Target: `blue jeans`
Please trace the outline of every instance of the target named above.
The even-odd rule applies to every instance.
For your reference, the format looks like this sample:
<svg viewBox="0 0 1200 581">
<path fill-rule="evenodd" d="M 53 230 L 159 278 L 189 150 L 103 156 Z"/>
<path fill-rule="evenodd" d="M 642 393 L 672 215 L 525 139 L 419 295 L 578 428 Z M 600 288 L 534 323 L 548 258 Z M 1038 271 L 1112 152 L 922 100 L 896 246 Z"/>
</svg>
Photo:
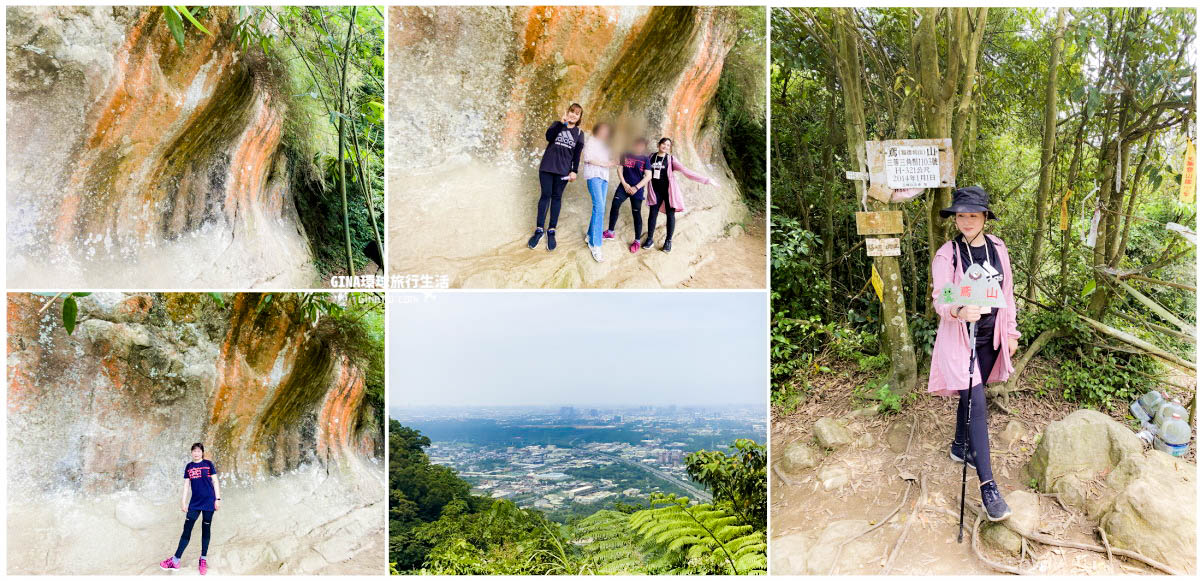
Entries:
<svg viewBox="0 0 1200 581">
<path fill-rule="evenodd" d="M 589 178 L 587 184 L 592 202 L 592 209 L 588 232 L 588 245 L 594 247 L 601 247 L 602 241 L 603 221 L 608 182 L 601 178 Z"/>
</svg>

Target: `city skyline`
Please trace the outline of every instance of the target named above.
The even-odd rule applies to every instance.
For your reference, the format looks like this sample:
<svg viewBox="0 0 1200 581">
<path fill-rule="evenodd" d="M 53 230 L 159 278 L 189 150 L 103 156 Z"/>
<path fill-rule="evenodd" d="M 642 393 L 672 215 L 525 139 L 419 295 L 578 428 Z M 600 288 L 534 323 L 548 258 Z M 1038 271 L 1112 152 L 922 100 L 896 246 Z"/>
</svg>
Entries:
<svg viewBox="0 0 1200 581">
<path fill-rule="evenodd" d="M 735 292 L 656 293 L 652 292 L 590 293 L 524 292 L 492 294 L 444 293 L 389 308 L 389 354 L 396 373 L 389 376 L 389 416 L 394 410 L 430 407 L 631 407 L 644 406 L 717 407 L 727 405 L 767 405 L 768 370 L 767 301 L 763 293 Z M 671 336 L 664 336 L 661 329 L 673 329 Z M 469 326 L 471 337 L 461 332 Z"/>
</svg>

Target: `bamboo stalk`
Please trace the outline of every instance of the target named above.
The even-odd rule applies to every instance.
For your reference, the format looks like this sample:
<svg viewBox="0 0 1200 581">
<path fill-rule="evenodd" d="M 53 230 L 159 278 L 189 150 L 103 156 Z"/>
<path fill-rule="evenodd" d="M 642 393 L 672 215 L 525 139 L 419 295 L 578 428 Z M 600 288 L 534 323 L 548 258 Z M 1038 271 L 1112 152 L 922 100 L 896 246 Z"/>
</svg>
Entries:
<svg viewBox="0 0 1200 581">
<path fill-rule="evenodd" d="M 1080 319 L 1087 323 L 1097 330 L 1106 335 L 1138 348 L 1149 354 L 1176 365 L 1195 371 L 1197 370 L 1196 363 L 1187 360 L 1159 348 L 1130 334 L 1107 325 L 1083 315 L 1079 315 Z"/>
<path fill-rule="evenodd" d="M 346 75 L 348 67 L 350 43 L 352 36 L 357 7 L 352 5 L 349 19 L 345 45 L 343 51 L 339 92 L 338 143 L 338 156 L 339 186 L 342 204 L 346 255 L 348 275 L 354 277 L 353 257 L 352 250 L 345 177 L 345 140 L 344 115 L 346 99 Z"/>
<path fill-rule="evenodd" d="M 1116 283 L 1128 293 L 1155 313 L 1164 319 L 1179 327 L 1182 331 L 1194 339 L 1196 334 L 1196 330 L 1194 326 L 1185 322 L 1151 299 L 1135 289 L 1120 279 L 1114 279 Z"/>
</svg>

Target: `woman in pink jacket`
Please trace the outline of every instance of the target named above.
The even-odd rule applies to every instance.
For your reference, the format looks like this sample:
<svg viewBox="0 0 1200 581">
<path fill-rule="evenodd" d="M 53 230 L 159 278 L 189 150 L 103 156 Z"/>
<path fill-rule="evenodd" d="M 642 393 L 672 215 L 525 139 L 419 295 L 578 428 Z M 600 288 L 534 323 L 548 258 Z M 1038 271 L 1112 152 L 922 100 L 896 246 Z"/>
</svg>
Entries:
<svg viewBox="0 0 1200 581">
<path fill-rule="evenodd" d="M 979 478 L 982 501 L 989 520 L 998 521 L 1006 519 L 1011 513 L 993 480 L 987 424 L 986 383 L 1006 380 L 1012 371 L 1012 357 L 1016 350 L 1020 334 L 1016 328 L 1016 308 L 1013 296 L 1013 280 L 1008 251 L 1003 241 L 994 235 L 983 234 L 987 219 L 997 219 L 988 206 L 988 194 L 976 185 L 953 191 L 953 204 L 939 212 L 944 219 L 953 216 L 960 234 L 940 247 L 931 263 L 935 305 L 940 320 L 933 351 L 928 390 L 933 394 L 947 396 L 957 393 L 959 397 L 955 436 L 950 448 L 950 459 L 975 466 Z M 957 284 L 968 267 L 978 263 L 988 272 L 996 271 L 1006 306 L 983 313 L 980 307 L 942 304 L 938 299 L 941 289 L 949 284 Z M 975 364 L 968 375 L 971 353 L 967 323 L 975 326 Z"/>
<path fill-rule="evenodd" d="M 672 248 L 672 241 L 675 225 L 675 212 L 684 210 L 682 195 L 676 179 L 672 176 L 672 172 L 677 172 L 694 181 L 705 184 L 716 184 L 715 180 L 693 172 L 679 163 L 671 153 L 673 143 L 670 138 L 664 137 L 658 141 L 658 150 L 649 157 L 649 168 L 652 176 L 647 189 L 648 204 L 650 209 L 646 239 L 640 247 L 649 248 L 653 245 L 653 236 L 659 212 L 665 207 L 667 232 L 665 240 L 661 250 L 669 253 Z"/>
</svg>

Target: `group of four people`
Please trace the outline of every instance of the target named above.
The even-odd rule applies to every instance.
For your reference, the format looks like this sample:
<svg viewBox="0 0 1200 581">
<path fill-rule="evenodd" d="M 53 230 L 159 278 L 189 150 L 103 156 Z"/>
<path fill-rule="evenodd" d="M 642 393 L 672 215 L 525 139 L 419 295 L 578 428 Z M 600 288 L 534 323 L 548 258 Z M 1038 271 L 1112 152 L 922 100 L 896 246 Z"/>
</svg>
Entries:
<svg viewBox="0 0 1200 581">
<path fill-rule="evenodd" d="M 567 184 L 576 180 L 582 163 L 582 172 L 593 205 L 585 241 L 597 263 L 604 261 L 601 249 L 604 240 L 617 238 L 615 232 L 620 207 L 629 200 L 635 235 L 628 247 L 631 254 L 652 246 L 659 213 L 666 214 L 666 237 L 660 250 L 670 253 L 675 229 L 675 214 L 684 210 L 683 196 L 674 172 L 699 183 L 716 184 L 715 180 L 689 170 L 672 153 L 673 141 L 666 136 L 658 140 L 656 151 L 648 155 L 648 140 L 640 137 L 634 140 L 630 149 L 614 161 L 609 144 L 612 134 L 611 126 L 603 121 L 595 124 L 588 139 L 580 128 L 583 113 L 582 106 L 577 103 L 570 106 L 562 119 L 553 123 L 546 132 L 547 145 L 539 167 L 540 194 L 535 231 L 526 243 L 532 249 L 537 247 L 544 236 L 547 240 L 547 249 L 552 252 L 557 247 L 556 230 L 564 190 Z M 612 199 L 607 228 L 602 230 L 611 168 L 618 168 L 619 184 Z M 641 204 L 647 200 L 650 212 L 644 240 L 642 236 Z"/>
</svg>

